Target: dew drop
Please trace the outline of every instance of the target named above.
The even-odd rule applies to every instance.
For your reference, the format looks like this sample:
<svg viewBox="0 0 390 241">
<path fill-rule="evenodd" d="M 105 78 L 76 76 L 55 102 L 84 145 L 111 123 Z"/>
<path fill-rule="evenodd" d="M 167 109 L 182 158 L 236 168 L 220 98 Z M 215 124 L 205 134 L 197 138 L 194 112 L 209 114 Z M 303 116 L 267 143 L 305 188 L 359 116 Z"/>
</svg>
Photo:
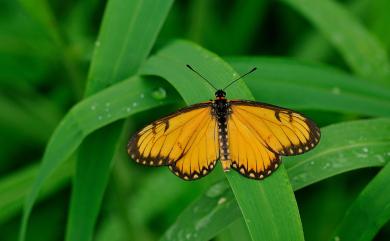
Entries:
<svg viewBox="0 0 390 241">
<path fill-rule="evenodd" d="M 159 87 L 159 88 L 153 91 L 152 93 L 152 97 L 159 100 L 165 99 L 167 95 L 167 93 L 165 89 L 161 87 Z"/>
<path fill-rule="evenodd" d="M 102 120 L 102 116 L 98 116 L 98 120 Z"/>
<path fill-rule="evenodd" d="M 226 198 L 225 197 L 221 197 L 218 201 L 218 205 L 220 205 L 226 202 Z"/>
<path fill-rule="evenodd" d="M 142 99 L 145 97 L 144 93 L 141 93 L 140 96 L 141 100 Z"/>
<path fill-rule="evenodd" d="M 330 167 L 330 163 L 326 163 L 323 168 L 324 169 L 326 169 Z"/>
<path fill-rule="evenodd" d="M 339 236 L 335 236 L 334 239 L 334 241 L 340 241 L 340 237 Z"/>
<path fill-rule="evenodd" d="M 331 37 L 335 43 L 336 42 L 339 43 L 343 41 L 343 36 L 340 34 L 336 32 L 337 33 L 332 34 Z"/>
<path fill-rule="evenodd" d="M 100 45 L 100 41 L 96 41 L 95 44 L 96 47 L 99 47 Z"/>
<path fill-rule="evenodd" d="M 111 114 L 107 114 L 107 118 L 111 118 Z"/>
<path fill-rule="evenodd" d="M 94 105 L 92 105 L 91 108 L 92 111 L 96 110 L 96 106 Z"/>
<path fill-rule="evenodd" d="M 376 154 L 375 156 L 378 160 L 380 163 L 385 163 L 386 162 L 384 157 L 382 155 Z"/>
<path fill-rule="evenodd" d="M 127 112 L 130 112 L 131 110 L 130 106 L 129 108 L 128 106 L 126 109 Z"/>
<path fill-rule="evenodd" d="M 341 92 L 340 88 L 336 87 L 332 88 L 331 92 L 335 95 L 339 95 Z"/>
<path fill-rule="evenodd" d="M 137 102 L 133 102 L 132 105 L 134 107 L 135 107 L 139 104 Z"/>
<path fill-rule="evenodd" d="M 206 196 L 213 198 L 216 197 L 220 196 L 228 187 L 226 184 L 227 183 L 218 183 L 214 185 L 206 192 Z"/>
<path fill-rule="evenodd" d="M 310 164 L 313 165 L 314 165 L 314 161 L 311 161 Z"/>
<path fill-rule="evenodd" d="M 296 182 L 299 180 L 299 177 L 295 176 L 291 179 Z"/>
<path fill-rule="evenodd" d="M 110 106 L 110 102 L 106 102 L 105 104 L 108 108 Z"/>
<path fill-rule="evenodd" d="M 367 153 L 368 152 L 368 148 L 364 147 L 362 150 L 364 150 L 362 151 Z"/>
</svg>

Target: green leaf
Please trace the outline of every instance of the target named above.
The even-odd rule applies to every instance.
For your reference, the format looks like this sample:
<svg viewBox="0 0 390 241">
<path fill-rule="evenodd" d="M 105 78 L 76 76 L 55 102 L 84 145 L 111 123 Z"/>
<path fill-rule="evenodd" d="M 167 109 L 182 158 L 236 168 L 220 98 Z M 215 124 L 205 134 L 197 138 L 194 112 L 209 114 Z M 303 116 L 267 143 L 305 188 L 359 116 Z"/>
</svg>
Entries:
<svg viewBox="0 0 390 241">
<path fill-rule="evenodd" d="M 108 4 L 104 17 L 91 66 L 86 95 L 93 93 L 136 73 L 137 69 L 149 53 L 173 1 L 140 0 L 136 1 L 122 0 L 111 0 Z M 115 151 L 122 141 L 119 137 L 124 123 L 120 122 L 106 127 L 94 133 L 85 140 L 81 146 L 77 166 L 67 231 L 66 240 L 91 240 L 96 219 L 98 215 L 110 172 Z M 100 181 L 95 181 L 98 176 Z"/>
<path fill-rule="evenodd" d="M 178 217 L 176 221 L 164 235 L 161 240 L 163 241 L 186 240 L 210 240 L 217 235 L 214 231 L 228 226 L 231 222 L 239 217 L 242 217 L 242 215 L 233 194 L 229 188 L 229 184 L 224 181 L 213 185 L 197 200 L 191 205 Z"/>
<path fill-rule="evenodd" d="M 51 10 L 46 0 L 18 0 L 21 5 L 26 11 L 28 13 L 32 16 L 35 21 L 40 24 L 47 33 L 49 37 L 53 40 L 55 44 L 61 45 L 62 40 L 59 31 L 59 29 L 55 22 L 55 19 Z"/>
<path fill-rule="evenodd" d="M 173 1 L 169 0 L 164 1 L 140 0 L 133 1 L 127 0 L 110 0 L 108 4 L 101 28 L 100 34 L 96 43 L 92 63 L 90 68 L 86 93 L 88 95 L 94 92 L 119 81 L 127 78 L 137 72 L 138 68 L 148 55 Z"/>
<path fill-rule="evenodd" d="M 369 14 L 371 19 L 370 24 L 372 30 L 385 46 L 388 50 L 390 47 L 390 31 L 388 31 L 388 24 L 390 21 L 390 16 L 388 13 L 388 9 L 390 9 L 390 2 L 386 0 L 378 0 L 376 1 L 370 1 L 369 7 L 371 7 L 371 9 L 369 9 Z"/>
<path fill-rule="evenodd" d="M 386 50 L 381 45 L 350 13 L 339 4 L 332 0 L 313 1 L 309 0 L 282 0 L 298 11 L 310 21 L 340 52 L 348 64 L 356 73 L 364 78 L 387 83 L 390 76 L 390 65 Z"/>
<path fill-rule="evenodd" d="M 236 199 L 242 212 L 251 235 L 252 239 L 257 240 L 261 239 L 270 240 L 303 240 L 303 233 L 298 211 L 291 185 L 289 184 L 284 166 L 281 166 L 279 170 L 269 178 L 263 181 L 256 181 L 245 178 L 234 172 L 230 172 L 226 174 Z M 185 65 L 189 64 L 199 71 L 211 81 L 216 86 L 221 88 L 238 75 L 229 65 L 213 54 L 196 45 L 182 41 L 177 41 L 155 55 L 149 59 L 141 70 L 141 73 L 160 76 L 168 80 L 178 91 L 186 102 L 188 104 L 194 103 L 206 100 L 213 96 L 213 90 L 207 83 L 192 72 L 187 69 Z M 242 81 L 236 84 L 229 89 L 229 96 L 236 98 L 253 99 L 249 90 Z"/>
<path fill-rule="evenodd" d="M 147 80 L 137 77 L 133 77 L 104 90 L 82 101 L 73 107 L 62 120 L 52 135 L 46 148 L 38 175 L 33 184 L 32 189 L 25 202 L 24 211 L 20 236 L 20 240 L 24 239 L 26 229 L 28 220 L 31 210 L 40 190 L 47 179 L 77 148 L 86 136 L 96 130 L 115 121 L 136 113 L 163 105 L 180 101 L 176 93 L 167 85 L 163 82 L 155 79 Z M 166 95 L 157 95 L 162 92 Z M 127 91 L 130 89 L 134 90 L 131 92 Z"/>
<path fill-rule="evenodd" d="M 322 129 L 322 134 L 320 144 L 312 151 L 304 155 L 304 158 L 297 156 L 286 158 L 285 163 L 294 188 L 301 188 L 324 179 L 347 171 L 370 166 L 383 166 L 390 158 L 389 147 L 390 149 L 390 119 L 384 119 L 362 120 L 331 125 Z"/>
<path fill-rule="evenodd" d="M 362 120 L 332 125 L 321 129 L 322 135 L 322 139 L 317 147 L 304 155 L 292 157 L 285 157 L 284 162 L 294 190 L 298 190 L 304 187 L 332 176 L 355 169 L 367 167 L 382 166 L 390 161 L 390 119 L 375 119 L 371 120 Z M 199 240 L 209 240 L 209 238 L 214 237 L 234 221 L 242 217 L 234 200 L 230 190 L 218 192 L 211 199 L 207 193 L 222 186 L 227 184 L 223 182 L 210 187 L 206 194 L 192 204 L 184 210 L 177 220 L 168 230 L 163 237 L 163 240 L 181 240 L 180 230 L 190 237 L 203 237 Z M 202 220 L 207 220 L 208 225 L 198 226 Z M 196 211 L 198 206 L 202 206 L 202 212 Z M 222 214 L 225 218 L 221 219 Z"/>
<path fill-rule="evenodd" d="M 123 125 L 122 121 L 118 121 L 88 136 L 85 139 L 80 147 L 77 160 L 76 171 L 74 179 L 68 223 L 66 236 L 66 240 L 91 240 L 95 223 L 98 215 L 110 172 L 114 153 L 119 134 Z"/>
<path fill-rule="evenodd" d="M 66 41 L 62 37 L 60 29 L 59 31 L 59 26 L 53 12 L 50 8 L 48 2 L 45 0 L 19 0 L 20 3 L 29 15 L 32 16 L 33 20 L 37 21 L 38 23 L 48 35 L 54 44 L 55 50 L 59 51 L 55 54 L 60 56 L 68 78 L 75 95 L 78 97 L 81 95 L 82 85 L 82 79 L 83 77 L 81 73 L 74 57 L 71 50 L 66 47 Z"/>
<path fill-rule="evenodd" d="M 3 133 L 9 133 L 26 141 L 26 138 L 31 141 L 35 141 L 43 145 L 47 140 L 60 118 L 59 112 L 52 103 L 44 99 L 42 99 L 38 96 L 31 96 L 27 99 L 19 96 L 8 97 L 5 95 L 0 95 L 0 125 Z"/>
<path fill-rule="evenodd" d="M 258 101 L 269 103 L 295 109 L 309 109 L 316 110 L 335 111 L 343 113 L 353 113 L 372 116 L 390 116 L 390 90 L 371 82 L 354 77 L 336 69 L 327 66 L 307 63 L 285 58 L 257 57 L 235 57 L 228 60 L 239 72 L 243 73 L 256 66 L 260 69 L 245 78 L 247 84 L 250 88 Z"/>
<path fill-rule="evenodd" d="M 2 223 L 21 211 L 23 206 L 23 202 L 26 196 L 29 192 L 31 188 L 31 183 L 35 179 L 39 169 L 39 165 L 34 165 L 22 169 L 2 178 L 0 181 L 0 193 L 3 193 L 0 197 L 0 223 Z M 61 188 L 66 184 L 67 184 L 73 174 L 74 168 L 74 161 L 68 161 L 63 165 L 58 168 L 49 178 L 50 182 L 46 182 L 42 189 L 39 199 L 43 198 L 47 196 Z"/>
<path fill-rule="evenodd" d="M 216 239 L 222 241 L 234 241 L 238 240 L 243 241 L 250 241 L 252 240 L 250 236 L 244 220 L 242 217 L 241 217 L 231 224 L 222 232 L 218 235 Z"/>
<path fill-rule="evenodd" d="M 347 211 L 344 217 L 336 231 L 333 240 L 360 241 L 369 241 L 373 239 L 383 225 L 384 226 L 390 219 L 390 173 L 390 166 L 388 163 L 369 183 L 360 194 Z"/>
</svg>

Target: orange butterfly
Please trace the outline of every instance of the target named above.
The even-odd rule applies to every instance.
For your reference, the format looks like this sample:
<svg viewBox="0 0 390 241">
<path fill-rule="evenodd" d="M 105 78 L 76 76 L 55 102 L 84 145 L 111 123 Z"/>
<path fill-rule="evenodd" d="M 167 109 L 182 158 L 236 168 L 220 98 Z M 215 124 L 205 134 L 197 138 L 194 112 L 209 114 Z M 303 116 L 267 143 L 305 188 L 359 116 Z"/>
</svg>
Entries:
<svg viewBox="0 0 390 241">
<path fill-rule="evenodd" d="M 301 154 L 313 148 L 320 140 L 320 131 L 314 122 L 300 114 L 291 110 L 259 102 L 244 100 L 227 100 L 224 90 L 232 84 L 255 70 L 255 68 L 231 82 L 228 86 L 215 92 L 215 100 L 197 104 L 184 108 L 166 117 L 160 119 L 146 126 L 133 136 L 128 143 L 128 155 L 138 163 L 153 166 L 168 166 L 173 173 L 185 180 L 191 180 L 198 179 L 208 174 L 216 165 L 217 160 L 220 160 L 224 171 L 229 171 L 231 167 L 246 177 L 257 179 L 262 179 L 268 176 L 280 165 L 281 155 L 287 156 Z M 211 83 L 187 64 L 187 66 L 216 89 Z"/>
</svg>

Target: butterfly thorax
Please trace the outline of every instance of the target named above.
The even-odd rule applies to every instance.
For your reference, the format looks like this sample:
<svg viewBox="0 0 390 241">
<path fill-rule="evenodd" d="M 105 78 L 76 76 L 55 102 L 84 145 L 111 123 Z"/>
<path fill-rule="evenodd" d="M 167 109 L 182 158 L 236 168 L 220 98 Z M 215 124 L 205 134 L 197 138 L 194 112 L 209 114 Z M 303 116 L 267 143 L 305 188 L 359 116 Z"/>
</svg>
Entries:
<svg viewBox="0 0 390 241">
<path fill-rule="evenodd" d="M 224 171 L 229 171 L 231 162 L 230 154 L 229 150 L 228 127 L 228 118 L 231 112 L 230 107 L 230 105 L 226 98 L 217 96 L 216 100 L 214 101 L 212 106 L 214 115 L 217 120 L 218 126 L 218 136 L 219 146 L 220 158 Z"/>
</svg>

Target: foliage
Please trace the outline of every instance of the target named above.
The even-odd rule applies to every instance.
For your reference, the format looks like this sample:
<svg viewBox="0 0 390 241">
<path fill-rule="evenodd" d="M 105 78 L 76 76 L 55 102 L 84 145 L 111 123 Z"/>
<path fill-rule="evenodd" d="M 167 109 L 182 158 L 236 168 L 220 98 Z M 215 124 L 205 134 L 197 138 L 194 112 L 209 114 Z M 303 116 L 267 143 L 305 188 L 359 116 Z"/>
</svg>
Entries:
<svg viewBox="0 0 390 241">
<path fill-rule="evenodd" d="M 232 1 L 110 0 L 103 2 L 94 0 L 61 2 L 21 0 L 1 2 L 0 29 L 0 141 L 2 145 L 0 152 L 0 240 L 7 240 L 111 240 L 387 240 L 390 233 L 389 221 L 390 137 L 390 63 L 389 59 L 390 37 L 388 10 L 390 6 L 387 0 L 323 1 L 293 0 L 272 1 L 240 0 Z M 318 147 L 304 155 L 284 158 L 282 168 L 262 182 L 246 179 L 234 172 L 225 174 L 218 168 L 205 178 L 192 182 L 184 182 L 173 175 L 165 168 L 143 168 L 130 161 L 124 149 L 130 135 L 143 125 L 180 107 L 213 98 L 213 88 L 185 68 L 190 63 L 216 86 L 222 86 L 240 74 L 257 65 L 257 71 L 228 89 L 228 98 L 252 99 L 301 111 L 320 124 L 323 137 Z"/>
</svg>

